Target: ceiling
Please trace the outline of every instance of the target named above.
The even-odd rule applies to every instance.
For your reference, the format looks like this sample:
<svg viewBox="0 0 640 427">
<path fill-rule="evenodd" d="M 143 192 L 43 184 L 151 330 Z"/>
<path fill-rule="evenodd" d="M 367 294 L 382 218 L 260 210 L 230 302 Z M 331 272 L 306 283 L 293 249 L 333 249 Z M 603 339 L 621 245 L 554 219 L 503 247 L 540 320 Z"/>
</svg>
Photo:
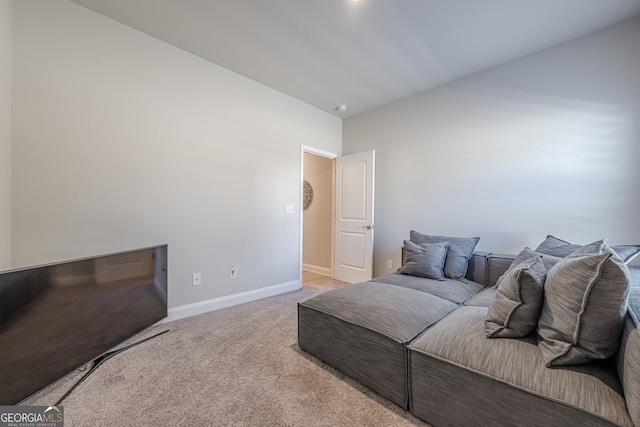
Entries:
<svg viewBox="0 0 640 427">
<path fill-rule="evenodd" d="M 337 116 L 347 117 L 570 40 L 640 15 L 640 0 L 359 0 L 142 0 L 71 0 L 99 13 Z M 344 113 L 337 110 L 338 104 L 346 104 L 350 107 Z"/>
</svg>

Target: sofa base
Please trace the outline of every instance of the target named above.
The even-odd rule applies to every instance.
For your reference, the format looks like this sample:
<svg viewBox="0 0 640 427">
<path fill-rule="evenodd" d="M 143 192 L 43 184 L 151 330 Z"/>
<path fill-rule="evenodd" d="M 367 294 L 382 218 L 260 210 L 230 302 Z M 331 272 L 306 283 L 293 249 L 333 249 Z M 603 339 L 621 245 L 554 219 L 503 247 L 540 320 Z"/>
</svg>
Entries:
<svg viewBox="0 0 640 427">
<path fill-rule="evenodd" d="M 552 401 L 498 382 L 480 374 L 464 370 L 457 366 L 423 355 L 410 352 L 410 372 L 420 371 L 420 375 L 410 374 L 411 382 L 411 393 L 410 408 L 413 415 L 434 426 L 457 426 L 464 427 L 478 425 L 478 420 L 482 420 L 482 426 L 546 426 L 550 427 L 583 426 L 603 427 L 619 425 L 594 416 L 579 409 L 569 407 L 561 403 Z"/>
<path fill-rule="evenodd" d="M 535 336 L 518 339 L 487 338 L 484 323 L 487 307 L 461 307 L 421 335 L 409 345 L 410 408 L 414 415 L 435 426 L 470 426 L 479 419 L 483 420 L 483 425 L 554 426 L 578 425 L 583 426 L 633 426 L 625 406 L 622 388 L 613 363 L 605 361 L 558 368 L 547 368 L 538 349 Z"/>
<path fill-rule="evenodd" d="M 398 405 L 406 409 L 408 402 L 408 385 L 406 379 L 406 346 L 398 344 L 389 339 L 369 330 L 356 325 L 350 324 L 336 318 L 303 306 L 299 306 L 298 315 L 301 320 L 299 330 L 299 345 L 301 349 L 313 355 Z"/>
</svg>

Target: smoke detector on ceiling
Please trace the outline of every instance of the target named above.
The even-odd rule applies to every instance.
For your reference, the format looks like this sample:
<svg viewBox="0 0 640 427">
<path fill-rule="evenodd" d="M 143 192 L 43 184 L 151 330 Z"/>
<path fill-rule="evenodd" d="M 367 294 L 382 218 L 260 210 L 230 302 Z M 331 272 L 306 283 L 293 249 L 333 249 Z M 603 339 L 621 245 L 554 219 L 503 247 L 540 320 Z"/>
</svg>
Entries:
<svg viewBox="0 0 640 427">
<path fill-rule="evenodd" d="M 337 110 L 340 112 L 343 112 L 347 110 L 348 109 L 348 105 L 344 104 L 340 104 L 337 106 Z"/>
</svg>

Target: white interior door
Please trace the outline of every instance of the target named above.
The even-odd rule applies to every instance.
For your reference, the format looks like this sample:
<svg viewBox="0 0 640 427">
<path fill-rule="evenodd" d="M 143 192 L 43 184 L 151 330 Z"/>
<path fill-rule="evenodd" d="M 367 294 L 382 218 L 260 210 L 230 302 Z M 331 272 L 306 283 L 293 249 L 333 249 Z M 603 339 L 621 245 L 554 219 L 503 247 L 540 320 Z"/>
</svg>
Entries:
<svg viewBox="0 0 640 427">
<path fill-rule="evenodd" d="M 370 280 L 373 276 L 374 201 L 375 150 L 342 157 L 336 159 L 335 241 L 335 271 L 334 275 L 336 279 L 350 283 L 355 283 Z"/>
</svg>

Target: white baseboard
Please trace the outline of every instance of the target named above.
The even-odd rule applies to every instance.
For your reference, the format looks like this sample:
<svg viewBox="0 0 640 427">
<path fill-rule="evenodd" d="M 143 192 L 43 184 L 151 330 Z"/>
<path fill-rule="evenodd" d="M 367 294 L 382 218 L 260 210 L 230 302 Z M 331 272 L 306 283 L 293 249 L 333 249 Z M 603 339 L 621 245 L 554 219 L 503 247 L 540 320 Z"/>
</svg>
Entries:
<svg viewBox="0 0 640 427">
<path fill-rule="evenodd" d="M 164 323 L 228 307 L 265 298 L 300 289 L 301 285 L 299 280 L 295 280 L 254 290 L 239 293 L 190 304 L 174 307 L 168 309 L 168 316 L 160 323 Z"/>
<path fill-rule="evenodd" d="M 331 269 L 314 265 L 303 263 L 302 266 L 303 270 L 304 270 L 324 275 L 329 276 L 331 276 Z"/>
</svg>

